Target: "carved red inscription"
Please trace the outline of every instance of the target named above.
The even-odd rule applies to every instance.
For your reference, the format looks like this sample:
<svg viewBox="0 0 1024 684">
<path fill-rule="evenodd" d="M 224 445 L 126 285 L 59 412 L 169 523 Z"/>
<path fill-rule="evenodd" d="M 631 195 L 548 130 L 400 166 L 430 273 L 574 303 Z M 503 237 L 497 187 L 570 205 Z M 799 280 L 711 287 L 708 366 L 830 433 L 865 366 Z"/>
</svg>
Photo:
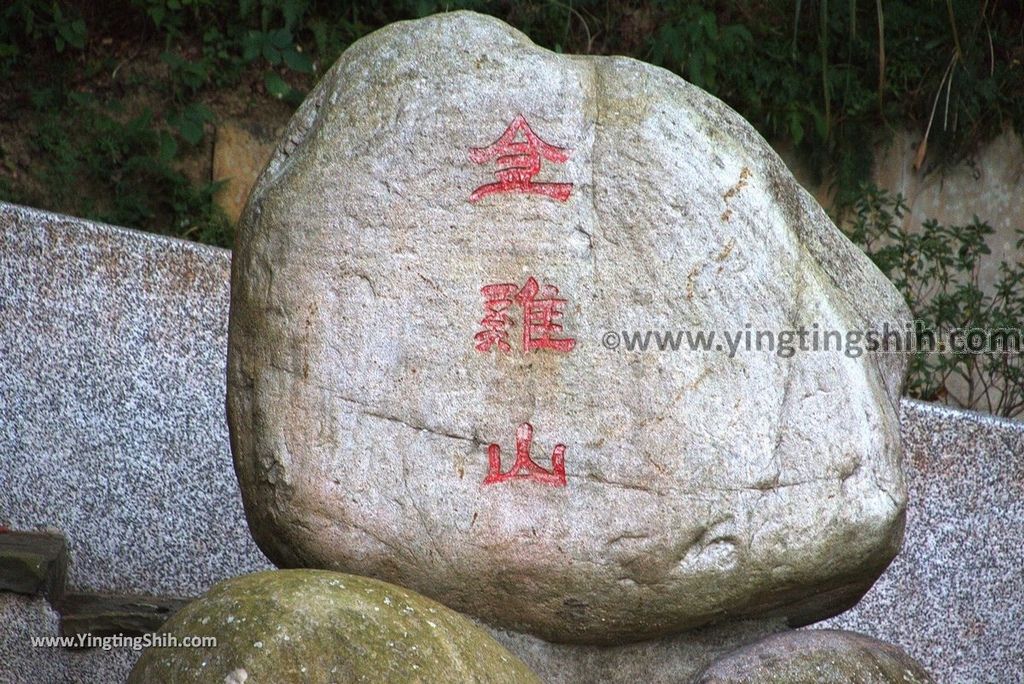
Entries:
<svg viewBox="0 0 1024 684">
<path fill-rule="evenodd" d="M 501 473 L 501 459 L 499 444 L 490 444 L 488 450 L 489 470 L 483 484 L 494 484 L 514 479 L 525 479 L 557 487 L 566 486 L 565 460 L 564 456 L 566 449 L 565 445 L 559 444 L 554 447 L 551 459 L 552 466 L 550 470 L 544 468 L 534 462 L 530 454 L 534 428 L 528 423 L 523 423 L 517 428 L 515 441 L 516 453 L 515 461 L 508 471 Z"/>
<path fill-rule="evenodd" d="M 472 203 L 492 194 L 508 192 L 538 194 L 563 202 L 571 195 L 573 183 L 535 182 L 531 180 L 541 171 L 542 159 L 554 163 L 565 163 L 569 158 L 569 151 L 549 144 L 534 133 L 523 115 L 519 113 L 498 140 L 486 147 L 470 149 L 469 158 L 478 165 L 496 161 L 499 168 L 495 173 L 497 181 L 477 187 L 468 199 Z"/>
<path fill-rule="evenodd" d="M 484 328 L 474 336 L 477 351 L 486 352 L 496 346 L 503 353 L 511 352 L 509 329 L 516 323 L 509 313 L 512 306 L 518 304 L 522 312 L 522 350 L 528 352 L 543 349 L 566 353 L 573 349 L 576 341 L 572 338 L 554 337 L 564 329 L 559 322 L 564 313 L 565 299 L 560 298 L 558 288 L 547 284 L 541 287 L 531 275 L 521 289 L 515 284 L 489 284 L 480 289 L 484 300 L 485 317 L 479 321 Z"/>
<path fill-rule="evenodd" d="M 513 304 L 513 299 L 520 289 L 514 284 L 492 284 L 484 286 L 481 290 L 484 300 L 485 316 L 480 322 L 484 329 L 474 335 L 477 341 L 476 349 L 483 352 L 489 351 L 495 344 L 500 351 L 507 353 L 511 351 L 508 328 L 512 326 L 514 322 L 507 312 Z"/>
<path fill-rule="evenodd" d="M 556 322 L 563 314 L 563 310 L 566 300 L 558 298 L 558 287 L 546 284 L 542 289 L 533 277 L 529 277 L 526 283 L 516 296 L 516 300 L 523 309 L 523 348 L 525 352 L 541 349 L 548 349 L 560 352 L 569 352 L 575 347 L 575 338 L 555 338 L 551 335 L 562 331 L 562 326 Z"/>
</svg>

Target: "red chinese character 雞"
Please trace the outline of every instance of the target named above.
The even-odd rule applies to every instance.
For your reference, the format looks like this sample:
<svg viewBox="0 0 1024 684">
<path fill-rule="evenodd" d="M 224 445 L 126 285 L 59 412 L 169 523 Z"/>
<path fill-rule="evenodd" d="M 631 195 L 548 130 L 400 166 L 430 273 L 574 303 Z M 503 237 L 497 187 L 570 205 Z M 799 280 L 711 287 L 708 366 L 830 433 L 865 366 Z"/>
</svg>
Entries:
<svg viewBox="0 0 1024 684">
<path fill-rule="evenodd" d="M 484 329 L 475 334 L 476 350 L 487 353 L 496 345 L 501 352 L 510 353 L 509 329 L 515 323 L 508 311 L 514 303 L 521 307 L 523 314 L 522 348 L 525 353 L 543 349 L 566 353 L 574 348 L 576 339 L 555 337 L 563 328 L 559 321 L 564 314 L 566 300 L 558 297 L 558 288 L 551 285 L 540 286 L 534 277 L 529 277 L 523 289 L 514 284 L 489 284 L 480 289 L 484 299 L 485 316 L 480 322 Z"/>
<path fill-rule="evenodd" d="M 498 444 L 491 444 L 488 448 L 489 469 L 483 484 L 493 484 L 515 479 L 526 479 L 557 487 L 566 487 L 565 461 L 564 456 L 566 449 L 565 445 L 559 444 L 555 446 L 551 457 L 552 467 L 550 471 L 536 464 L 530 455 L 533 433 L 533 427 L 528 423 L 522 423 L 516 431 L 516 460 L 507 472 L 501 473 L 501 463 L 500 448 Z"/>
<path fill-rule="evenodd" d="M 540 172 L 542 159 L 555 163 L 563 163 L 569 159 L 569 152 L 564 149 L 548 144 L 533 132 L 523 115 L 519 113 L 501 137 L 491 145 L 481 148 L 471 148 L 469 154 L 471 160 L 479 165 L 496 160 L 499 168 L 495 173 L 498 181 L 480 186 L 468 197 L 471 204 L 491 194 L 506 192 L 540 194 L 563 202 L 567 200 L 573 187 L 572 183 L 533 182 L 532 178 Z"/>
</svg>

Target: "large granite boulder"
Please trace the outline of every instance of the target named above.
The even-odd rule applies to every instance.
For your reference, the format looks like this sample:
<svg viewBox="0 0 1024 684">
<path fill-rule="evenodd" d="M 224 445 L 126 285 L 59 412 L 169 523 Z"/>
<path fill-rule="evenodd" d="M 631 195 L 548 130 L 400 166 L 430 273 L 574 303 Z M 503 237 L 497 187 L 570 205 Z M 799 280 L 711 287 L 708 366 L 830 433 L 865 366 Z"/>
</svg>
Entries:
<svg viewBox="0 0 1024 684">
<path fill-rule="evenodd" d="M 440 604 L 399 587 L 368 578 L 316 570 L 287 570 L 255 573 L 220 582 L 199 599 L 186 606 L 162 627 L 160 639 L 176 638 L 178 646 L 154 645 L 145 651 L 130 674 L 129 684 L 176 684 L 190 682 L 224 682 L 228 684 L 297 682 L 341 684 L 349 682 L 474 682 L 539 684 L 539 680 L 528 668 L 471 621 Z"/>
<path fill-rule="evenodd" d="M 799 630 L 771 636 L 726 655 L 712 663 L 694 680 L 696 684 L 932 684 L 934 680 L 921 665 L 898 647 L 861 634 L 839 630 Z"/>
<path fill-rule="evenodd" d="M 460 12 L 391 25 L 352 45 L 309 95 L 255 187 L 241 221 L 233 265 L 228 362 L 228 411 L 235 464 L 251 529 L 260 548 L 280 566 L 320 567 L 379 577 L 414 589 L 486 621 L 555 641 L 601 644 L 649 638 L 740 618 L 782 616 L 795 625 L 831 616 L 853 604 L 887 565 L 901 544 L 906 492 L 899 464 L 898 398 L 906 361 L 901 355 L 787 351 L 786 330 L 851 331 L 904 324 L 910 316 L 895 289 L 855 246 L 846 240 L 753 128 L 721 102 L 664 70 L 625 58 L 567 56 L 548 52 L 496 19 Z M 628 351 L 621 331 L 711 331 L 721 337 L 708 350 Z M 735 350 L 721 334 L 763 331 L 781 333 L 781 353 Z"/>
</svg>

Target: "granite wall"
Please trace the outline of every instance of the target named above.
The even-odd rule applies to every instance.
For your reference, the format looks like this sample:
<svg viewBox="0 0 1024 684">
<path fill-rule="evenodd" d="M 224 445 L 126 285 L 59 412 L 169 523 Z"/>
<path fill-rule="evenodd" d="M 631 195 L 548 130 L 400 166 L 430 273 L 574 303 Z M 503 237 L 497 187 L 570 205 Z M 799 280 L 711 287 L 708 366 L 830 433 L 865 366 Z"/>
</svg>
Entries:
<svg viewBox="0 0 1024 684">
<path fill-rule="evenodd" d="M 223 406 L 230 255 L 227 251 L 0 203 L 0 455 L 0 524 L 16 529 L 55 528 L 67 536 L 70 557 L 69 586 L 76 591 L 194 596 L 220 579 L 270 566 L 249 537 L 231 464 Z M 943 682 L 1022 682 L 1024 637 L 1024 424 L 907 400 L 903 407 L 903 432 L 911 500 L 904 551 L 856 608 L 825 624 L 854 629 L 900 645 L 927 666 Z M 73 651 L 30 647 L 30 637 L 56 633 L 58 618 L 45 598 L 0 593 L 0 682 L 122 682 L 137 655 L 130 651 Z"/>
</svg>

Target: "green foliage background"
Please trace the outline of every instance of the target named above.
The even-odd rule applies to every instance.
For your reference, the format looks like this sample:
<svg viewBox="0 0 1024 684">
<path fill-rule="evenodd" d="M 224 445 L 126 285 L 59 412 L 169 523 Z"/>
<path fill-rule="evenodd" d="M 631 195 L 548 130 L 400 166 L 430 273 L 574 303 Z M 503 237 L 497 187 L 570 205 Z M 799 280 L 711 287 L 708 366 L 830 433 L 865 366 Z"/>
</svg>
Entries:
<svg viewBox="0 0 1024 684">
<path fill-rule="evenodd" d="M 677 0 L 558 0 L 511 2 L 402 0 L 374 3 L 303 0 L 124 0 L 98 3 L 85 0 L 11 0 L 0 13 L 0 75 L 10 88 L 3 98 L 16 110 L 27 104 L 45 114 L 37 140 L 45 185 L 67 195 L 69 181 L 80 177 L 87 191 L 71 204 L 80 215 L 223 243 L 230 240 L 223 225 L 197 233 L 197 225 L 220 221 L 210 202 L 213 187 L 188 185 L 171 164 L 182 149 L 199 144 L 213 114 L 196 101 L 204 91 L 235 85 L 249 69 L 262 70 L 264 95 L 296 105 L 314 80 L 352 41 L 387 23 L 453 9 L 470 9 L 499 16 L 551 49 L 573 53 L 626 54 L 666 67 L 728 102 L 772 140 L 789 140 L 820 177 L 831 182 L 839 211 L 850 206 L 871 169 L 873 143 L 883 140 L 894 126 L 926 129 L 926 162 L 931 168 L 967 159 L 977 145 L 1007 127 L 1024 131 L 1024 2 L 973 0 L 737 0 L 696 3 Z M 113 36 L 163 46 L 165 104 L 159 111 L 128 117 L 118 113 L 116 98 L 100 101 L 75 96 L 75 84 L 113 66 L 100 41 Z M 10 188 L 0 188 L 0 196 L 16 199 Z M 59 128 L 67 140 L 54 139 Z"/>
<path fill-rule="evenodd" d="M 255 82 L 254 96 L 296 106 L 318 77 L 352 41 L 388 23 L 459 8 L 493 14 L 523 31 L 541 46 L 568 53 L 628 55 L 668 68 L 727 102 L 772 141 L 788 141 L 821 180 L 830 183 L 837 217 L 904 294 L 918 318 L 943 328 L 997 323 L 1024 328 L 1023 271 L 1021 264 L 1003 264 L 995 294 L 983 294 L 976 278 L 990 228 L 982 219 L 962 227 L 926 223 L 918 234 L 902 230 L 903 201 L 867 185 L 875 149 L 897 128 L 924 132 L 916 163 L 924 174 L 970 159 L 978 145 L 1008 128 L 1024 134 L 1024 3 L 1020 0 L 717 0 L 699 3 L 676 0 L 565 0 L 326 2 L 314 0 L 9 0 L 0 10 L 0 122 L 31 121 L 32 183 L 18 184 L 0 175 L 0 198 L 226 246 L 231 244 L 231 228 L 212 200 L 216 185 L 189 181 L 181 165 L 209 136 L 215 116 L 203 100 L 212 93 Z M 951 377 L 967 381 L 969 396 L 954 400 L 1011 416 L 1024 410 L 1024 385 L 1018 355 L 946 356 L 917 355 L 909 392 L 926 399 L 948 398 Z M 157 93 L 154 106 L 130 112 L 123 89 L 86 87 L 123 66 L 123 54 L 109 47 L 127 44 L 155 57 L 161 75 L 146 86 Z"/>
</svg>

